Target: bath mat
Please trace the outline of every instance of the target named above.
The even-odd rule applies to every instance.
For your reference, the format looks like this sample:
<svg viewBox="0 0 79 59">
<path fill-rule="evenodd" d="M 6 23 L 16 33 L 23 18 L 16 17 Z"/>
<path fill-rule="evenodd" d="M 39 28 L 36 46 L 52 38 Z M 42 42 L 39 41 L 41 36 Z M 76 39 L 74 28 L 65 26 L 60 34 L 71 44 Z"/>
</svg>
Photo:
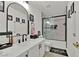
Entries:
<svg viewBox="0 0 79 59">
<path fill-rule="evenodd" d="M 68 56 L 67 51 L 66 50 L 57 48 L 51 47 L 50 52 L 51 52 L 62 55 L 67 56 Z"/>
</svg>

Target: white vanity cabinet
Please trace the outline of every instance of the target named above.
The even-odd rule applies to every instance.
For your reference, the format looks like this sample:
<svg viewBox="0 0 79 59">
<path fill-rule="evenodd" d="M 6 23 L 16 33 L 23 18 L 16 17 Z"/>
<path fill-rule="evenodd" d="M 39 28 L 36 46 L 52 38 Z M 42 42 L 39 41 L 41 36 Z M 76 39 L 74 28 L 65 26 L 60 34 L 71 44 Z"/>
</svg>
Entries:
<svg viewBox="0 0 79 59">
<path fill-rule="evenodd" d="M 18 56 L 19 57 L 28 57 L 28 53 L 26 52 L 23 53 Z"/>
<path fill-rule="evenodd" d="M 16 44 L 9 48 L 3 50 L 1 51 L 5 53 L 2 55 L 0 55 L 1 57 L 5 57 L 3 56 L 8 57 L 40 57 L 44 56 L 45 52 L 44 41 L 46 40 L 43 38 L 38 38 L 35 40 L 30 39 L 29 41 L 18 44 Z"/>
<path fill-rule="evenodd" d="M 43 48 L 45 48 L 44 43 L 43 45 L 42 43 L 32 48 L 29 52 L 28 57 L 43 57 L 45 53 L 45 49 Z"/>
<path fill-rule="evenodd" d="M 29 54 L 28 52 L 28 57 L 39 57 L 39 45 L 36 46 L 30 49 Z"/>
<path fill-rule="evenodd" d="M 23 53 L 18 56 L 19 57 L 43 57 L 45 53 L 45 49 L 44 46 L 45 48 L 44 44 L 40 44 L 38 45 L 37 45 L 31 48 L 30 50 Z"/>
</svg>

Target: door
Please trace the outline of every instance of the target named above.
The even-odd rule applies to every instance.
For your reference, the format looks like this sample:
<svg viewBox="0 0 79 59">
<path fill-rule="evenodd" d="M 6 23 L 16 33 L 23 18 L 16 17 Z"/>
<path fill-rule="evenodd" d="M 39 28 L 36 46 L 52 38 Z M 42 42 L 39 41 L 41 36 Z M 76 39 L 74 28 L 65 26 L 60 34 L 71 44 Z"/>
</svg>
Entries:
<svg viewBox="0 0 79 59">
<path fill-rule="evenodd" d="M 78 7 L 79 3 L 79 2 L 74 2 L 74 8 L 76 12 L 75 12 L 70 16 L 72 17 L 67 20 L 67 49 L 68 55 L 72 57 L 77 57 L 75 56 L 79 57 L 79 49 L 74 46 L 73 44 L 74 44 L 79 41 L 79 5 Z M 72 3 L 71 1 L 70 4 Z"/>
<path fill-rule="evenodd" d="M 67 20 L 67 49 L 68 55 L 73 57 L 74 55 L 75 57 L 75 51 L 73 43 L 74 43 L 75 39 L 74 35 L 75 31 L 75 26 L 74 28 L 75 25 L 75 23 L 74 20 L 75 22 L 74 18 L 74 14 L 70 16 L 72 17 L 68 19 Z"/>
<path fill-rule="evenodd" d="M 76 20 L 76 24 L 75 22 L 76 26 L 76 37 L 74 41 L 74 43 L 78 42 L 79 44 L 79 2 L 77 1 L 75 2 L 75 6 L 76 14 L 75 12 L 76 18 L 75 17 Z M 74 46 L 75 54 L 75 56 L 79 57 L 79 49 Z"/>
</svg>

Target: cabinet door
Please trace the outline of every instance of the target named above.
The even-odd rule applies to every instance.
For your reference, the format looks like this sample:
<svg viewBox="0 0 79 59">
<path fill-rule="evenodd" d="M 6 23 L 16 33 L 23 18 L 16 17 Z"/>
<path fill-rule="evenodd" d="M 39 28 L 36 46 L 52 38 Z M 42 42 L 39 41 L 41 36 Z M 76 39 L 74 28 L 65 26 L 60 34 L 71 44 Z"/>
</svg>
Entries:
<svg viewBox="0 0 79 59">
<path fill-rule="evenodd" d="M 39 57 L 39 46 L 36 46 L 32 48 L 29 52 L 28 57 Z"/>
<path fill-rule="evenodd" d="M 45 53 L 45 48 L 44 44 L 40 44 L 39 47 L 40 45 L 40 51 L 39 54 L 40 52 L 40 57 L 43 57 Z"/>
</svg>

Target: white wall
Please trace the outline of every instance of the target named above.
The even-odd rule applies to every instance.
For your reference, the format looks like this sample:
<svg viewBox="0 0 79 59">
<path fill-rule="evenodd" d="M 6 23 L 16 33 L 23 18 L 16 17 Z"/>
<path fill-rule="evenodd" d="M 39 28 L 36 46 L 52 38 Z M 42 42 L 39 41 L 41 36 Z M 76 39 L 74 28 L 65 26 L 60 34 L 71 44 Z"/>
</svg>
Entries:
<svg viewBox="0 0 79 59">
<path fill-rule="evenodd" d="M 6 3 L 5 1 L 4 12 L 1 12 L 0 10 L 0 32 L 5 32 L 6 30 L 6 14 L 7 10 L 6 12 L 7 7 L 11 2 L 12 1 Z"/>
<path fill-rule="evenodd" d="M 36 31 L 40 31 L 42 35 L 42 17 L 41 17 L 41 11 L 35 8 L 36 8 L 29 5 L 29 14 L 31 14 L 34 15 L 34 23 L 35 23 Z M 30 26 L 30 34 L 31 34 L 31 26 Z M 31 25 L 31 24 L 30 24 Z"/>
<path fill-rule="evenodd" d="M 1 12 L 0 10 L 0 32 L 2 32 L 6 31 L 6 10 L 8 4 L 10 4 L 5 2 L 5 5 L 4 12 Z"/>
<path fill-rule="evenodd" d="M 6 3 L 5 1 L 5 5 L 4 12 L 0 12 L 0 32 L 6 32 L 6 12 L 7 6 L 10 5 L 8 4 L 12 2 L 8 2 Z M 0 44 L 5 43 L 9 41 L 6 37 L 7 36 L 0 36 Z"/>
<path fill-rule="evenodd" d="M 5 32 L 6 30 L 6 14 L 5 13 L 0 11 L 0 32 Z M 0 44 L 2 43 L 6 43 L 7 39 L 5 39 L 5 36 L 0 36 Z M 6 40 L 6 41 L 3 41 L 5 40 Z"/>
<path fill-rule="evenodd" d="M 73 32 L 73 20 L 72 20 L 68 18 L 67 19 L 67 47 L 68 51 L 67 49 L 68 55 L 70 54 L 71 55 L 73 54 L 72 47 L 71 49 L 72 44 L 71 44 L 73 41 L 72 42 L 73 38 L 72 36 Z M 72 2 L 70 4 L 68 1 L 68 6 L 67 9 L 68 7 L 67 13 L 68 11 L 70 8 L 69 8 Z M 71 28 L 72 28 L 72 29 L 71 30 Z"/>
<path fill-rule="evenodd" d="M 0 11 L 0 32 L 6 31 L 6 20 L 5 15 L 6 17 L 5 13 Z M 3 21 L 3 19 L 4 19 L 4 20 Z"/>
</svg>

